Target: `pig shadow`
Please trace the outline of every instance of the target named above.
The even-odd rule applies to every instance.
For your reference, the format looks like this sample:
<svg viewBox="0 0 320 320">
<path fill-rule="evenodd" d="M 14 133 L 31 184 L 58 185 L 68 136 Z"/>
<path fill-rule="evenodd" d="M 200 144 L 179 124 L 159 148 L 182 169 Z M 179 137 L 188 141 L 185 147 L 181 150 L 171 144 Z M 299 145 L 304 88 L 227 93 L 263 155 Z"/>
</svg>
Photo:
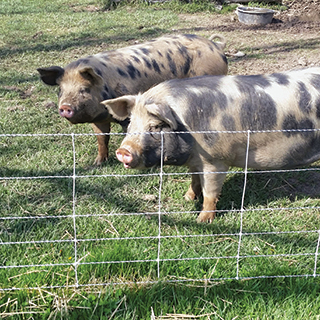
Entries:
<svg viewBox="0 0 320 320">
<path fill-rule="evenodd" d="M 11 169 L 3 166 L 0 170 L 0 183 L 4 191 L 0 197 L 0 204 L 2 211 L 0 222 L 0 227 L 7 228 L 2 223 L 9 221 L 10 230 L 23 233 L 31 228 L 48 228 L 48 224 L 54 225 L 60 219 L 72 216 L 73 192 L 73 174 L 72 169 L 66 169 L 60 172 L 40 170 L 27 170 Z M 115 207 L 119 208 L 120 212 L 140 212 L 143 199 L 136 199 L 133 202 L 130 194 L 127 195 L 120 191 L 125 189 L 127 184 L 127 179 L 123 178 L 118 178 L 101 177 L 97 174 L 89 177 L 81 177 L 86 170 L 82 170 L 81 175 L 76 176 L 75 183 L 75 215 L 81 215 L 86 210 L 82 201 L 88 201 L 94 203 L 94 205 L 102 208 L 100 212 L 98 208 L 93 215 L 114 213 L 102 210 L 106 203 L 111 203 Z M 38 212 L 32 212 L 38 206 L 44 207 Z M 31 219 L 23 219 L 23 217 L 31 217 Z M 79 202 L 81 207 L 78 212 Z M 90 210 L 85 212 L 91 214 Z M 41 192 L 36 190 L 40 188 Z M 42 218 L 48 216 L 48 218 Z"/>
<path fill-rule="evenodd" d="M 315 169 L 315 171 L 306 171 L 297 169 L 297 171 L 287 172 L 272 172 L 274 173 L 259 171 L 248 171 L 244 202 L 244 207 L 260 206 L 267 207 L 269 203 L 284 198 L 291 202 L 306 198 L 316 199 L 320 197 L 320 168 L 314 166 L 308 168 Z M 227 180 L 223 186 L 218 206 L 221 210 L 236 209 L 240 210 L 243 192 L 244 182 L 244 173 L 240 173 Z"/>
<path fill-rule="evenodd" d="M 243 208 L 259 208 L 268 209 L 270 203 L 283 199 L 289 203 L 308 198 L 313 199 L 320 199 L 320 168 L 313 166 L 314 171 L 276 172 L 272 173 L 260 171 L 248 172 Z M 157 212 L 158 203 L 155 197 L 150 199 L 144 194 L 133 202 L 131 196 L 122 192 L 127 186 L 127 178 L 119 176 L 115 185 L 115 180 L 108 177 L 101 177 L 96 173 L 87 178 L 76 177 L 76 196 L 80 198 L 90 195 L 96 203 L 110 202 L 122 212 L 141 212 L 141 208 L 145 206 L 146 202 L 150 202 L 150 212 Z M 72 176 L 72 169 L 66 169 L 59 173 L 46 171 L 20 170 L 4 167 L 0 168 L 0 177 L 8 177 L 0 181 L 4 185 L 16 180 L 12 177 L 20 177 L 21 181 L 30 180 L 37 180 L 41 177 L 52 176 L 43 180 L 57 190 L 70 202 L 72 202 L 73 183 Z M 244 184 L 244 174 L 242 170 L 228 174 L 223 186 L 217 206 L 217 219 L 223 219 L 232 210 L 240 211 L 242 200 Z M 215 223 L 209 224 L 196 224 L 196 214 L 193 214 L 194 220 L 190 221 L 180 220 L 170 214 L 162 216 L 162 220 L 165 224 L 192 226 L 199 230 L 208 229 L 215 233 L 220 233 L 215 227 Z M 52 196 L 49 191 L 48 194 L 35 194 L 29 199 L 34 203 L 40 203 L 44 201 L 49 201 Z M 12 201 L 16 203 L 24 203 L 28 195 L 16 192 Z M 201 211 L 203 200 L 201 196 L 193 205 L 195 211 Z M 146 214 L 146 219 L 158 225 L 158 216 Z M 53 205 L 46 214 L 55 216 L 58 208 Z M 117 162 L 113 157 L 104 165 L 114 167 Z M 238 224 L 236 223 L 227 233 L 239 232 Z M 79 168 L 80 176 L 92 171 L 86 168 Z M 95 183 L 93 179 L 103 179 L 103 183 Z M 21 221 L 16 220 L 17 227 L 19 231 Z M 180 194 L 182 199 L 187 189 Z M 49 222 L 54 223 L 55 219 L 49 218 Z M 142 173 L 153 173 L 149 170 Z M 30 220 L 30 224 L 35 222 Z M 62 210 L 61 215 L 65 214 Z M 189 178 L 191 183 L 191 175 Z"/>
<path fill-rule="evenodd" d="M 276 201 L 282 198 L 286 198 L 292 201 L 305 198 L 318 198 L 320 182 L 320 167 L 319 171 L 307 172 L 275 173 L 248 173 L 245 197 L 244 207 L 267 207 L 270 201 Z M 121 211 L 128 210 L 127 212 L 141 212 L 141 204 L 146 201 L 141 197 L 134 202 L 121 191 L 126 187 L 127 179 L 120 179 L 115 186 L 113 179 L 97 177 L 99 179 L 104 179 L 103 186 L 87 180 L 96 178 L 76 178 L 76 198 L 91 196 L 90 200 L 102 205 L 106 201 L 111 202 L 117 206 Z M 219 236 L 219 234 L 236 234 L 232 239 L 236 241 L 239 225 L 238 217 L 233 223 L 222 226 L 214 221 L 210 224 L 196 223 L 196 214 L 193 219 L 183 220 L 169 214 L 161 216 L 161 223 L 164 229 L 168 227 L 190 228 L 189 232 L 193 234 L 210 234 Z M 228 211 L 241 208 L 244 179 L 244 173 L 236 173 L 228 176 L 224 185 L 218 206 L 217 220 L 227 218 Z M 7 233 L 15 233 L 28 239 L 28 230 L 47 229 L 54 226 L 59 218 L 59 214 L 66 215 L 64 210 L 58 213 L 61 208 L 53 207 L 47 211 L 48 216 L 58 216 L 54 218 L 39 219 L 29 211 L 24 214 L 33 218 L 24 221 L 22 214 L 20 219 L 12 220 L 9 225 L 0 220 L 0 227 Z M 314 238 L 310 237 L 302 238 L 300 234 L 272 234 L 260 236 L 267 243 L 276 243 L 280 247 L 289 245 L 294 242 L 299 244 L 300 248 L 309 248 L 315 246 Z M 69 201 L 69 215 L 72 216 L 72 203 L 73 180 L 69 178 L 50 178 L 46 179 L 53 188 L 59 190 Z M 6 168 L 0 171 L 0 177 L 6 171 L 6 177 L 32 177 L 36 180 L 38 176 L 57 176 L 57 172 L 39 171 L 36 176 L 33 171 L 13 170 Z M 54 195 L 49 192 L 45 194 L 29 195 L 17 192 L 13 196 L 12 202 L 22 203 L 21 209 L 26 197 L 34 204 L 52 200 Z M 159 223 L 158 216 L 145 214 L 145 218 L 155 225 Z M 195 210 L 201 210 L 202 198 L 195 202 Z M 245 228 L 244 232 L 258 232 L 254 227 Z M 65 170 L 64 175 L 72 175 L 71 170 Z M 10 180 L 0 180 L 0 183 L 6 183 Z"/>
<path fill-rule="evenodd" d="M 274 209 L 274 203 L 278 204 L 280 199 L 283 206 L 290 207 L 290 204 L 301 200 L 312 199 L 320 199 L 320 169 L 316 166 L 311 166 L 312 171 L 273 172 L 275 173 L 259 171 L 248 170 L 243 206 L 244 209 L 253 208 L 257 208 L 268 211 Z M 240 215 L 245 180 L 243 170 L 236 173 L 229 173 L 222 187 L 222 191 L 217 204 L 217 208 L 216 219 L 222 219 L 226 218 L 230 212 L 235 211 Z M 218 225 L 217 227 L 214 220 L 212 224 L 198 224 L 195 222 L 196 214 L 193 222 L 180 220 L 169 214 L 164 216 L 163 221 L 170 225 L 178 225 L 194 227 L 200 232 L 204 230 L 210 230 L 213 234 L 226 233 L 235 233 L 239 232 L 239 221 L 234 221 L 234 225 L 230 228 L 226 227 L 222 231 Z M 194 201 L 194 210 L 198 212 L 202 210 L 203 196 Z M 251 232 L 247 228 L 245 232 Z M 230 167 L 230 172 L 234 169 Z M 255 232 L 258 230 L 251 230 Z"/>
</svg>

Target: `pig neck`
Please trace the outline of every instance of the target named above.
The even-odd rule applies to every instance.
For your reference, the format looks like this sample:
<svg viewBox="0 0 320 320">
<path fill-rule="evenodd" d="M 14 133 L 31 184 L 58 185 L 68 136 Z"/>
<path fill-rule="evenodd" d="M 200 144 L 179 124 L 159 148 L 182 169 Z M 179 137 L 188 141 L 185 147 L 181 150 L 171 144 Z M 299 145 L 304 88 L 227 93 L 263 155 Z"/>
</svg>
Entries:
<svg viewBox="0 0 320 320">
<path fill-rule="evenodd" d="M 96 123 L 103 122 L 108 119 L 113 119 L 107 110 L 104 110 L 104 111 L 100 113 L 97 117 L 92 120 L 92 123 Z M 112 121 L 115 122 L 117 121 Z"/>
<path fill-rule="evenodd" d="M 119 121 L 121 120 L 117 120 L 113 118 L 112 117 L 113 121 L 113 122 L 117 123 L 122 126 L 122 127 L 125 131 L 125 133 L 129 124 L 130 120 L 131 119 L 127 118 L 125 120 Z"/>
<path fill-rule="evenodd" d="M 164 137 L 164 146 L 165 164 L 172 165 L 177 165 L 179 166 L 187 164 L 190 157 L 192 153 L 192 149 L 194 145 L 194 139 L 192 135 L 188 131 L 185 125 L 178 121 L 178 126 L 176 130 L 173 130 L 177 133 L 170 137 Z"/>
</svg>

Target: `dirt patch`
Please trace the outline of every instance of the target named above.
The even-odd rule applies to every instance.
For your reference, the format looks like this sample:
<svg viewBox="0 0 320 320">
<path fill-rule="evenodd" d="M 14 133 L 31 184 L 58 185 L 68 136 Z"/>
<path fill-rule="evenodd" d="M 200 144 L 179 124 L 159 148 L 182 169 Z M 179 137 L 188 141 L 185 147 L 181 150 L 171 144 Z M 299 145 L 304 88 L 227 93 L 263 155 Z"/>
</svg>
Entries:
<svg viewBox="0 0 320 320">
<path fill-rule="evenodd" d="M 288 10 L 276 12 L 272 23 L 264 26 L 248 25 L 239 22 L 235 13 L 231 13 L 227 15 L 208 14 L 200 16 L 198 15 L 180 15 L 180 19 L 186 27 L 176 31 L 183 32 L 193 32 L 210 35 L 214 33 L 221 34 L 226 38 L 227 42 L 226 52 L 230 61 L 229 74 L 247 74 L 270 73 L 305 67 L 309 67 L 320 65 L 320 0 L 297 0 L 295 1 L 283 1 L 283 4 L 287 6 Z M 246 54 L 240 57 L 236 55 L 239 51 Z"/>
<path fill-rule="evenodd" d="M 14 92 L 18 93 L 21 99 L 26 99 L 30 97 L 32 95 L 34 88 L 33 86 L 24 91 L 19 88 L 20 87 L 14 86 L 5 86 L 3 87 L 6 91 L 10 92 Z"/>
<path fill-rule="evenodd" d="M 73 12 L 96 12 L 101 11 L 101 8 L 99 6 L 93 5 L 89 5 L 85 7 L 84 7 L 81 5 L 70 5 L 71 9 L 72 7 Z"/>
</svg>

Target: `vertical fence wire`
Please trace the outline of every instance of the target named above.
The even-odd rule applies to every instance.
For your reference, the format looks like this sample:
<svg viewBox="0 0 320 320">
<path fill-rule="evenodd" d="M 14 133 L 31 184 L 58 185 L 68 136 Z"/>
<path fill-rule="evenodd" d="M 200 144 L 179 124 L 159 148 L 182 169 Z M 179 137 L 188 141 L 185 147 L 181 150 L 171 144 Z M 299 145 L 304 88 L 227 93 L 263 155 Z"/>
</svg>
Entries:
<svg viewBox="0 0 320 320">
<path fill-rule="evenodd" d="M 161 131 L 161 150 L 160 163 L 159 182 L 158 202 L 158 244 L 157 263 L 157 275 L 159 279 L 160 277 L 160 260 L 161 240 L 161 219 L 162 203 L 161 205 L 162 197 L 162 193 L 163 173 L 163 166 L 164 146 L 164 133 L 165 132 Z"/>
<path fill-rule="evenodd" d="M 319 253 L 320 239 L 320 229 L 318 232 L 318 239 L 315 253 L 315 257 L 314 270 L 313 276 L 316 277 L 317 271 L 317 262 Z"/>
<path fill-rule="evenodd" d="M 245 162 L 244 175 L 244 179 L 242 197 L 241 201 L 240 218 L 239 238 L 237 253 L 237 264 L 236 275 L 236 279 L 239 279 L 240 258 L 240 254 L 243 228 L 243 222 L 244 208 L 244 204 L 246 189 L 247 182 L 248 162 L 249 153 L 250 137 L 250 130 L 248 130 L 247 132 L 247 136 L 246 155 Z"/>
<path fill-rule="evenodd" d="M 77 238 L 76 217 L 76 161 L 75 142 L 75 138 L 74 133 L 71 134 L 72 140 L 73 160 L 73 174 L 72 178 L 73 182 L 72 195 L 72 214 L 74 233 L 74 240 L 73 238 L 74 246 L 74 262 L 73 266 L 74 266 L 76 286 L 77 287 L 79 286 L 78 277 L 78 267 L 77 246 Z"/>
</svg>

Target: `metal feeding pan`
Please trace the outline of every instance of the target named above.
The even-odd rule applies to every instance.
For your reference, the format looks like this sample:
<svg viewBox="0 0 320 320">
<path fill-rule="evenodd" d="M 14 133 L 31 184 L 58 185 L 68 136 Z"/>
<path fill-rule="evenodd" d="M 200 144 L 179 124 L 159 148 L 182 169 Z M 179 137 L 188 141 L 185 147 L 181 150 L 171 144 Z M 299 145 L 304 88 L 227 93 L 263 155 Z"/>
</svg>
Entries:
<svg viewBox="0 0 320 320">
<path fill-rule="evenodd" d="M 264 8 L 246 7 L 238 7 L 236 12 L 238 16 L 238 18 L 241 23 L 250 24 L 265 25 L 271 23 L 274 14 L 274 10 Z"/>
</svg>

